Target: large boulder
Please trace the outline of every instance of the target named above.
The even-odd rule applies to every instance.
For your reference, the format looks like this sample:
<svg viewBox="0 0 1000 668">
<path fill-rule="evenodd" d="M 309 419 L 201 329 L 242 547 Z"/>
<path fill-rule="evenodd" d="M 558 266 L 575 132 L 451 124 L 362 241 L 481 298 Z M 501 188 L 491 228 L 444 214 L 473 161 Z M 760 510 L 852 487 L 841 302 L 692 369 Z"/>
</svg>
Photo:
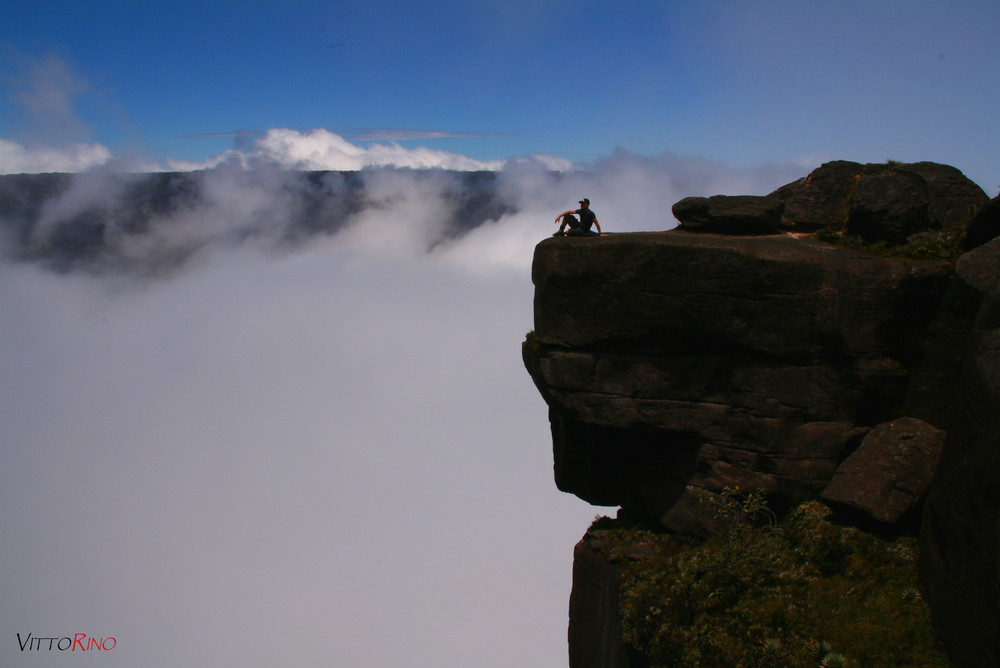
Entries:
<svg viewBox="0 0 1000 668">
<path fill-rule="evenodd" d="M 933 162 L 868 164 L 845 161 L 833 161 L 822 165 L 807 176 L 777 189 L 768 196 L 783 200 L 786 205 L 782 223 L 784 228 L 802 232 L 825 230 L 836 232 L 846 231 L 861 238 L 867 243 L 883 241 L 891 245 L 903 243 L 911 235 L 929 230 L 959 233 L 971 224 L 976 213 L 986 205 L 988 198 L 981 188 L 954 167 Z"/>
<path fill-rule="evenodd" d="M 928 209 L 929 223 L 932 228 L 949 229 L 968 227 L 980 209 L 989 201 L 986 193 L 976 184 L 969 179 L 958 169 L 949 165 L 925 161 L 914 163 L 899 163 L 895 169 L 913 172 L 921 177 L 926 183 L 928 194 Z"/>
<path fill-rule="evenodd" d="M 727 234 L 750 234 L 773 233 L 778 231 L 785 206 L 783 201 L 774 197 L 717 195 L 710 197 L 688 197 L 673 205 L 672 212 L 681 223 L 680 228 L 685 231 L 712 232 Z"/>
<path fill-rule="evenodd" d="M 882 165 L 869 165 L 861 174 L 850 202 L 846 233 L 859 236 L 867 243 L 883 241 L 895 244 L 903 243 L 912 234 L 925 230 L 930 226 L 928 189 L 926 181 L 915 173 Z"/>
<path fill-rule="evenodd" d="M 950 263 L 901 261 L 790 236 L 730 237 L 675 232 L 613 235 L 596 240 L 547 240 L 536 247 L 532 273 L 535 286 L 535 333 L 524 347 L 525 363 L 550 409 L 557 486 L 597 505 L 617 505 L 674 531 L 697 534 L 708 530 L 697 492 L 735 485 L 765 488 L 778 506 L 818 497 L 844 459 L 872 427 L 907 414 L 942 428 L 952 412 L 950 387 L 957 381 L 955 331 L 967 331 L 973 315 L 952 303 L 955 295 L 971 289 L 955 276 Z"/>
<path fill-rule="evenodd" d="M 785 217 L 787 226 L 798 231 L 814 231 L 827 228 L 841 229 L 846 225 L 851 197 L 863 168 L 862 164 L 849 161 L 833 161 L 822 165 L 807 176 L 785 185 L 772 192 L 769 196 L 786 201 Z"/>
<path fill-rule="evenodd" d="M 994 285 L 1000 280 L 1000 239 L 994 239 L 960 256 L 956 264 L 956 273 L 960 276 L 971 286 L 983 293 L 989 293 Z"/>
<path fill-rule="evenodd" d="M 834 508 L 847 510 L 846 517 L 862 517 L 862 524 L 895 525 L 914 512 L 925 495 L 937 470 L 946 435 L 944 431 L 915 418 L 902 418 L 875 427 L 864 439 L 859 448 L 838 467 L 830 484 L 822 493 L 821 498 Z"/>
</svg>

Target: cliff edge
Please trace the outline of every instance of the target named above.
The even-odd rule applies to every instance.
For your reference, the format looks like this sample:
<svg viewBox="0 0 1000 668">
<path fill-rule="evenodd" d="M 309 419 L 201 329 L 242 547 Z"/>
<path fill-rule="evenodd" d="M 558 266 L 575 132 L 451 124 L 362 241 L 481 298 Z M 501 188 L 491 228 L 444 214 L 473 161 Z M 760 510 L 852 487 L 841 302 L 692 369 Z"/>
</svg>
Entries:
<svg viewBox="0 0 1000 668">
<path fill-rule="evenodd" d="M 958 259 L 901 257 L 891 246 L 949 235 L 960 244 L 976 229 L 979 245 L 996 235 L 976 215 L 988 208 L 986 194 L 957 180 L 954 168 L 921 163 L 914 169 L 832 163 L 765 198 L 687 198 L 674 207 L 682 226 L 672 231 L 544 240 L 536 247 L 533 266 L 535 329 L 522 346 L 524 363 L 549 408 L 556 485 L 594 505 L 621 507 L 627 514 L 677 534 L 705 537 L 715 531 L 709 508 L 696 502 L 700 492 L 718 493 L 727 487 L 762 488 L 778 511 L 811 499 L 822 499 L 845 521 L 883 532 L 918 531 L 923 524 L 921 573 L 939 632 L 957 665 L 997 664 L 1000 543 L 996 507 L 1000 402 L 999 240 L 984 244 Z M 584 627 L 578 610 L 570 626 Z"/>
</svg>

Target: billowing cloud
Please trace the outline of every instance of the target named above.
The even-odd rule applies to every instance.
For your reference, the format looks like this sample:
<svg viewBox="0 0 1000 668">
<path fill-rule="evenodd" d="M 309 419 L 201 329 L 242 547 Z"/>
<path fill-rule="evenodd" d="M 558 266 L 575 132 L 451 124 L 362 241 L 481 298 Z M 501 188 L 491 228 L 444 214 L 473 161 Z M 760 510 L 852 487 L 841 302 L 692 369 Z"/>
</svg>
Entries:
<svg viewBox="0 0 1000 668">
<path fill-rule="evenodd" d="M 215 167 L 226 163 L 246 168 L 253 168 L 264 165 L 273 165 L 283 169 L 308 170 L 334 170 L 349 171 L 375 167 L 434 168 L 457 170 L 493 170 L 502 166 L 503 161 L 480 161 L 459 154 L 422 147 L 406 148 L 396 143 L 376 143 L 366 147 L 350 142 L 339 135 L 321 128 L 303 132 L 284 128 L 269 129 L 246 150 L 231 149 L 200 163 L 167 161 L 167 168 L 181 170 Z"/>
<path fill-rule="evenodd" d="M 504 136 L 510 136 L 505 133 L 475 133 L 438 130 L 424 130 L 401 128 L 366 128 L 364 129 L 356 129 L 349 133 L 349 138 L 354 141 L 373 141 L 388 142 L 427 140 L 451 138 L 478 138 Z"/>
<path fill-rule="evenodd" d="M 78 74 L 67 60 L 55 52 L 36 57 L 9 50 L 4 53 L 0 77 L 12 111 L 8 119 L 11 137 L 0 137 L 0 174 L 54 172 L 81 172 L 105 166 L 112 160 L 112 153 L 106 146 L 89 141 L 91 130 L 79 115 L 78 108 L 82 97 L 91 90 L 90 83 Z"/>
<path fill-rule="evenodd" d="M 199 161 L 168 158 L 158 163 L 150 160 L 126 163 L 117 160 L 109 149 L 99 144 L 74 143 L 61 145 L 33 144 L 27 145 L 0 137 L 0 174 L 54 172 L 81 172 L 115 164 L 117 169 L 128 171 L 192 171 L 223 167 L 247 170 L 272 169 L 295 170 L 328 170 L 351 171 L 374 168 L 442 169 L 463 171 L 498 170 L 510 162 L 543 164 L 550 169 L 571 169 L 574 165 L 569 161 L 549 156 L 537 155 L 490 161 L 478 160 L 461 154 L 419 146 L 409 148 L 392 141 L 381 141 L 363 146 L 322 128 L 304 131 L 277 128 L 261 133 L 245 131 L 231 133 L 211 133 L 186 137 L 234 137 L 235 147 Z"/>
<path fill-rule="evenodd" d="M 44 145 L 27 147 L 18 142 L 0 138 L 0 174 L 63 172 L 75 173 L 91 170 L 108 164 L 112 158 L 111 150 L 99 144 L 90 144 L 76 143 L 58 147 Z"/>
</svg>

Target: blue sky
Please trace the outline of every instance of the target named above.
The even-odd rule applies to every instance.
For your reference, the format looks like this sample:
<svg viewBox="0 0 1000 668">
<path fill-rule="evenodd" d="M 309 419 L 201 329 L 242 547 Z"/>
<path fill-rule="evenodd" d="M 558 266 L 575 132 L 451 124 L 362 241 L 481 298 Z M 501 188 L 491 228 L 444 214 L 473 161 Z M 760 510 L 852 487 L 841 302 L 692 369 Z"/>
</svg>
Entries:
<svg viewBox="0 0 1000 668">
<path fill-rule="evenodd" d="M 105 146 L 115 157 L 201 161 L 234 147 L 245 147 L 269 129 L 284 128 L 303 133 L 320 127 L 362 147 L 394 140 L 404 149 L 424 147 L 490 162 L 539 152 L 584 164 L 621 149 L 642 155 L 672 154 L 706 158 L 737 167 L 798 161 L 811 167 L 826 159 L 937 161 L 955 164 L 994 196 L 1000 180 L 995 153 L 1000 141 L 996 117 L 1000 96 L 993 69 L 1000 56 L 995 30 L 1000 23 L 1000 4 L 994 0 L 933 0 L 705 2 L 603 1 L 405 2 L 378 0 L 335 2 L 40 2 L 3 4 L 0 15 L 4 94 L 0 105 L 0 137 L 28 149 L 80 141 Z"/>
</svg>

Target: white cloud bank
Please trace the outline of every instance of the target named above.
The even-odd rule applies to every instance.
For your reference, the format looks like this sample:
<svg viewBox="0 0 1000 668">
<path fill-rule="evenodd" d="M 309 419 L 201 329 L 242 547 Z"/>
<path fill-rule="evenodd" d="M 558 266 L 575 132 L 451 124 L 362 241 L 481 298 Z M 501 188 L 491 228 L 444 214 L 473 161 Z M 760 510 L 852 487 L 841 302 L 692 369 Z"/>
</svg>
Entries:
<svg viewBox="0 0 1000 668">
<path fill-rule="evenodd" d="M 542 160 L 509 161 L 501 166 L 392 146 L 360 148 L 329 132 L 274 131 L 242 152 L 230 152 L 202 177 L 197 192 L 138 232 L 108 226 L 102 242 L 135 268 L 190 248 L 199 249 L 180 269 L 145 280 L 114 271 L 52 273 L 34 263 L 0 261 L 0 396 L 0 528 L 6 544 L 0 586 L 5 608 L 0 663 L 12 666 L 31 658 L 18 650 L 14 634 L 115 636 L 117 648 L 78 665 L 162 668 L 196 665 L 446 668 L 566 665 L 565 637 L 573 545 L 597 510 L 555 489 L 545 406 L 520 363 L 519 344 L 532 325 L 530 267 L 533 246 L 554 231 L 553 217 L 587 195 L 608 232 L 672 228 L 671 203 L 686 195 L 767 191 L 804 173 L 800 166 L 745 171 L 670 155 L 648 158 L 622 152 L 581 169 L 555 172 Z M 309 234 L 287 245 L 289 220 L 300 217 L 302 177 L 291 168 L 361 168 L 363 199 L 340 228 Z M 491 187 L 507 212 L 457 236 L 442 236 L 442 221 L 455 215 L 459 176 L 452 172 L 385 168 L 429 155 L 444 165 L 497 169 Z M 41 209 L 34 230 L 41 248 L 80 212 L 114 210 L 127 179 L 102 169 L 76 176 L 68 189 Z M 332 171 L 321 184 L 336 196 L 346 176 Z"/>
<path fill-rule="evenodd" d="M 223 250 L 179 276 L 138 289 L 112 277 L 52 274 L 31 265 L 0 264 L 1 351 L 0 424 L 0 529 L 6 545 L 0 585 L 4 600 L 0 662 L 10 666 L 72 658 L 80 666 L 171 668 L 179 666 L 446 668 L 566 665 L 566 615 L 574 545 L 596 510 L 554 488 L 545 406 L 519 362 L 519 343 L 530 326 L 531 286 L 525 274 L 480 279 L 459 267 L 372 254 L 335 239 L 322 239 L 293 255 L 266 256 L 249 247 Z M 114 651 L 81 657 L 18 651 L 15 633 L 60 637 L 80 633 L 117 638 Z"/>
<path fill-rule="evenodd" d="M 307 170 L 334 170 L 349 171 L 375 167 L 436 168 L 459 170 L 495 170 L 503 165 L 500 161 L 487 162 L 475 160 L 462 155 L 423 147 L 408 149 L 396 143 L 374 144 L 367 148 L 350 142 L 338 135 L 322 128 L 303 132 L 282 128 L 269 130 L 246 151 L 231 149 L 200 163 L 167 160 L 167 169 L 180 170 L 210 168 L 225 164 L 251 168 L 267 165 L 284 169 Z"/>
<path fill-rule="evenodd" d="M 456 153 L 432 149 L 424 146 L 408 148 L 394 142 L 370 144 L 366 146 L 350 142 L 339 135 L 321 128 L 303 132 L 285 128 L 269 129 L 246 149 L 233 148 L 201 161 L 190 161 L 169 158 L 160 163 L 131 163 L 123 171 L 149 172 L 156 171 L 188 171 L 226 167 L 234 167 L 248 170 L 266 168 L 292 170 L 326 170 L 353 171 L 372 168 L 442 169 L 464 171 L 484 170 L 496 171 L 510 164 L 536 163 L 548 169 L 567 170 L 574 168 L 572 162 L 551 156 L 535 155 L 504 160 L 483 161 Z M 73 144 L 61 146 L 27 145 L 8 139 L 0 139 L 0 174 L 55 172 L 82 172 L 106 167 L 116 168 L 114 157 L 108 148 L 99 144 Z"/>
<path fill-rule="evenodd" d="M 145 224 L 135 227 L 128 198 L 122 199 L 134 177 L 101 170 L 76 175 L 65 190 L 45 203 L 31 227 L 30 242 L 39 253 L 64 239 L 75 221 L 104 216 L 100 261 L 116 272 L 127 266 L 148 272 L 174 267 L 181 258 L 195 259 L 217 248 L 249 246 L 269 252 L 290 250 L 324 236 L 326 242 L 350 246 L 373 257 L 414 258 L 434 249 L 431 258 L 477 272 L 504 270 L 527 273 L 535 243 L 555 231 L 554 214 L 575 207 L 578 199 L 589 196 L 605 232 L 662 231 L 677 226 L 670 206 L 687 195 L 764 194 L 807 173 L 798 164 L 739 170 L 707 161 L 668 155 L 645 157 L 621 152 L 580 169 L 556 172 L 540 160 L 508 161 L 488 179 L 463 177 L 457 171 L 380 168 L 364 169 L 349 177 L 337 170 L 311 180 L 297 170 L 276 168 L 275 161 L 260 162 L 260 169 L 248 169 L 244 161 L 227 160 L 197 176 L 197 188 L 180 189 L 170 210 L 152 214 Z M 285 156 L 287 164 L 319 163 L 308 149 L 294 148 L 303 137 L 293 132 L 291 142 L 265 141 L 271 156 Z M 323 155 L 369 155 L 329 133 L 322 135 Z M 468 204 L 486 199 L 486 204 L 472 220 Z"/>
<path fill-rule="evenodd" d="M 99 144 L 76 143 L 58 147 L 44 145 L 27 147 L 18 142 L 0 138 L 0 174 L 61 172 L 72 173 L 83 172 L 104 166 L 112 160 L 111 150 Z"/>
</svg>

